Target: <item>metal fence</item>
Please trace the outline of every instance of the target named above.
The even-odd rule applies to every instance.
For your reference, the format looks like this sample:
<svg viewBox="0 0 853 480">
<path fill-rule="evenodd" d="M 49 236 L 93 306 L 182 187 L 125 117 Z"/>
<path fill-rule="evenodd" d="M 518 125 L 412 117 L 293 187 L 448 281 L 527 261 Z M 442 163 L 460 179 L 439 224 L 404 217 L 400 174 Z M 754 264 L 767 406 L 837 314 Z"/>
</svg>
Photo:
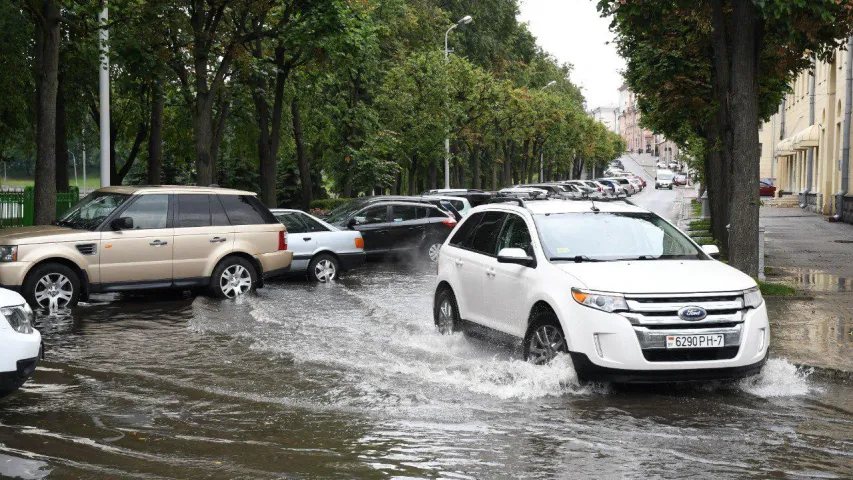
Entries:
<svg viewBox="0 0 853 480">
<path fill-rule="evenodd" d="M 32 226 L 34 222 L 34 187 L 5 187 L 0 190 L 0 228 L 27 226 Z M 80 199 L 80 193 L 78 187 L 69 187 L 68 192 L 57 192 L 56 197 L 56 215 L 60 216 L 73 206 Z"/>
</svg>

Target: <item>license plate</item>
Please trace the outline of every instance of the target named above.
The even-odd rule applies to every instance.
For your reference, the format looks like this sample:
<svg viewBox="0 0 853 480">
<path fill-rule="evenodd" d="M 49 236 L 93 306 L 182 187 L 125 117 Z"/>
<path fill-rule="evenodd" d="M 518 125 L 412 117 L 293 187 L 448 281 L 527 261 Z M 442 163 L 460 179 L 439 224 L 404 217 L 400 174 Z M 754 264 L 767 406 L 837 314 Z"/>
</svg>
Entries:
<svg viewBox="0 0 853 480">
<path fill-rule="evenodd" d="M 725 343 L 723 334 L 705 334 L 701 335 L 668 335 L 666 338 L 666 349 L 692 348 L 716 348 L 723 347 Z"/>
</svg>

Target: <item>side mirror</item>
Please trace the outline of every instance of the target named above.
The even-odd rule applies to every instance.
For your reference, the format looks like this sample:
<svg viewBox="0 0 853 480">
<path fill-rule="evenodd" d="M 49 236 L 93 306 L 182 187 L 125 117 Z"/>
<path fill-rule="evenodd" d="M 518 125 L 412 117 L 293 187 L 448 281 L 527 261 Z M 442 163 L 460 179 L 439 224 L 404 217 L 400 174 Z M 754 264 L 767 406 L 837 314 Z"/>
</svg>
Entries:
<svg viewBox="0 0 853 480">
<path fill-rule="evenodd" d="M 715 245 L 703 245 L 702 250 L 707 254 L 713 258 L 717 258 L 720 256 L 720 252 L 719 248 Z"/>
<path fill-rule="evenodd" d="M 523 248 L 502 248 L 498 255 L 498 262 L 500 263 L 515 264 L 530 267 L 535 267 L 536 263 L 535 259 L 528 255 Z"/>
<path fill-rule="evenodd" d="M 116 231 L 134 229 L 134 223 L 132 217 L 120 217 L 115 219 L 110 222 L 110 226 L 112 230 Z"/>
<path fill-rule="evenodd" d="M 352 218 L 348 221 L 347 226 L 347 227 L 349 230 L 353 230 L 355 226 L 357 226 L 359 223 L 356 218 Z"/>
</svg>

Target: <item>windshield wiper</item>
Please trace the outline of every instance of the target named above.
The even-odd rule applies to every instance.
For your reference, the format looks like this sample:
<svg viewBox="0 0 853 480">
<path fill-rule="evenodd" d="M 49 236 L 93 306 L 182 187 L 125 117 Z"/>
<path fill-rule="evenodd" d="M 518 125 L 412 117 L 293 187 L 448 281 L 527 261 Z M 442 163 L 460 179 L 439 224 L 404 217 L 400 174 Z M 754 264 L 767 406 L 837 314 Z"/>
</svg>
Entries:
<svg viewBox="0 0 853 480">
<path fill-rule="evenodd" d="M 605 262 L 609 260 L 598 259 L 594 259 L 589 257 L 585 255 L 579 255 L 572 257 L 553 257 L 548 260 L 553 261 L 571 261 L 576 263 L 591 262 Z"/>
</svg>

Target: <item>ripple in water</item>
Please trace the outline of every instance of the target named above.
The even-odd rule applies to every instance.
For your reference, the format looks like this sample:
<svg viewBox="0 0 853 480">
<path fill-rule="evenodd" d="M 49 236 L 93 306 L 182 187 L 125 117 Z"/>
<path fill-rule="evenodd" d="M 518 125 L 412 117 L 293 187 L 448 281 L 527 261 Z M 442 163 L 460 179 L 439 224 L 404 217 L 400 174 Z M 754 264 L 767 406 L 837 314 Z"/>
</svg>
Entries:
<svg viewBox="0 0 853 480">
<path fill-rule="evenodd" d="M 740 381 L 738 385 L 741 390 L 747 393 L 764 398 L 801 396 L 819 390 L 808 382 L 808 378 L 813 371 L 807 368 L 800 368 L 785 359 L 774 358 L 768 360 L 760 374 Z"/>
</svg>

